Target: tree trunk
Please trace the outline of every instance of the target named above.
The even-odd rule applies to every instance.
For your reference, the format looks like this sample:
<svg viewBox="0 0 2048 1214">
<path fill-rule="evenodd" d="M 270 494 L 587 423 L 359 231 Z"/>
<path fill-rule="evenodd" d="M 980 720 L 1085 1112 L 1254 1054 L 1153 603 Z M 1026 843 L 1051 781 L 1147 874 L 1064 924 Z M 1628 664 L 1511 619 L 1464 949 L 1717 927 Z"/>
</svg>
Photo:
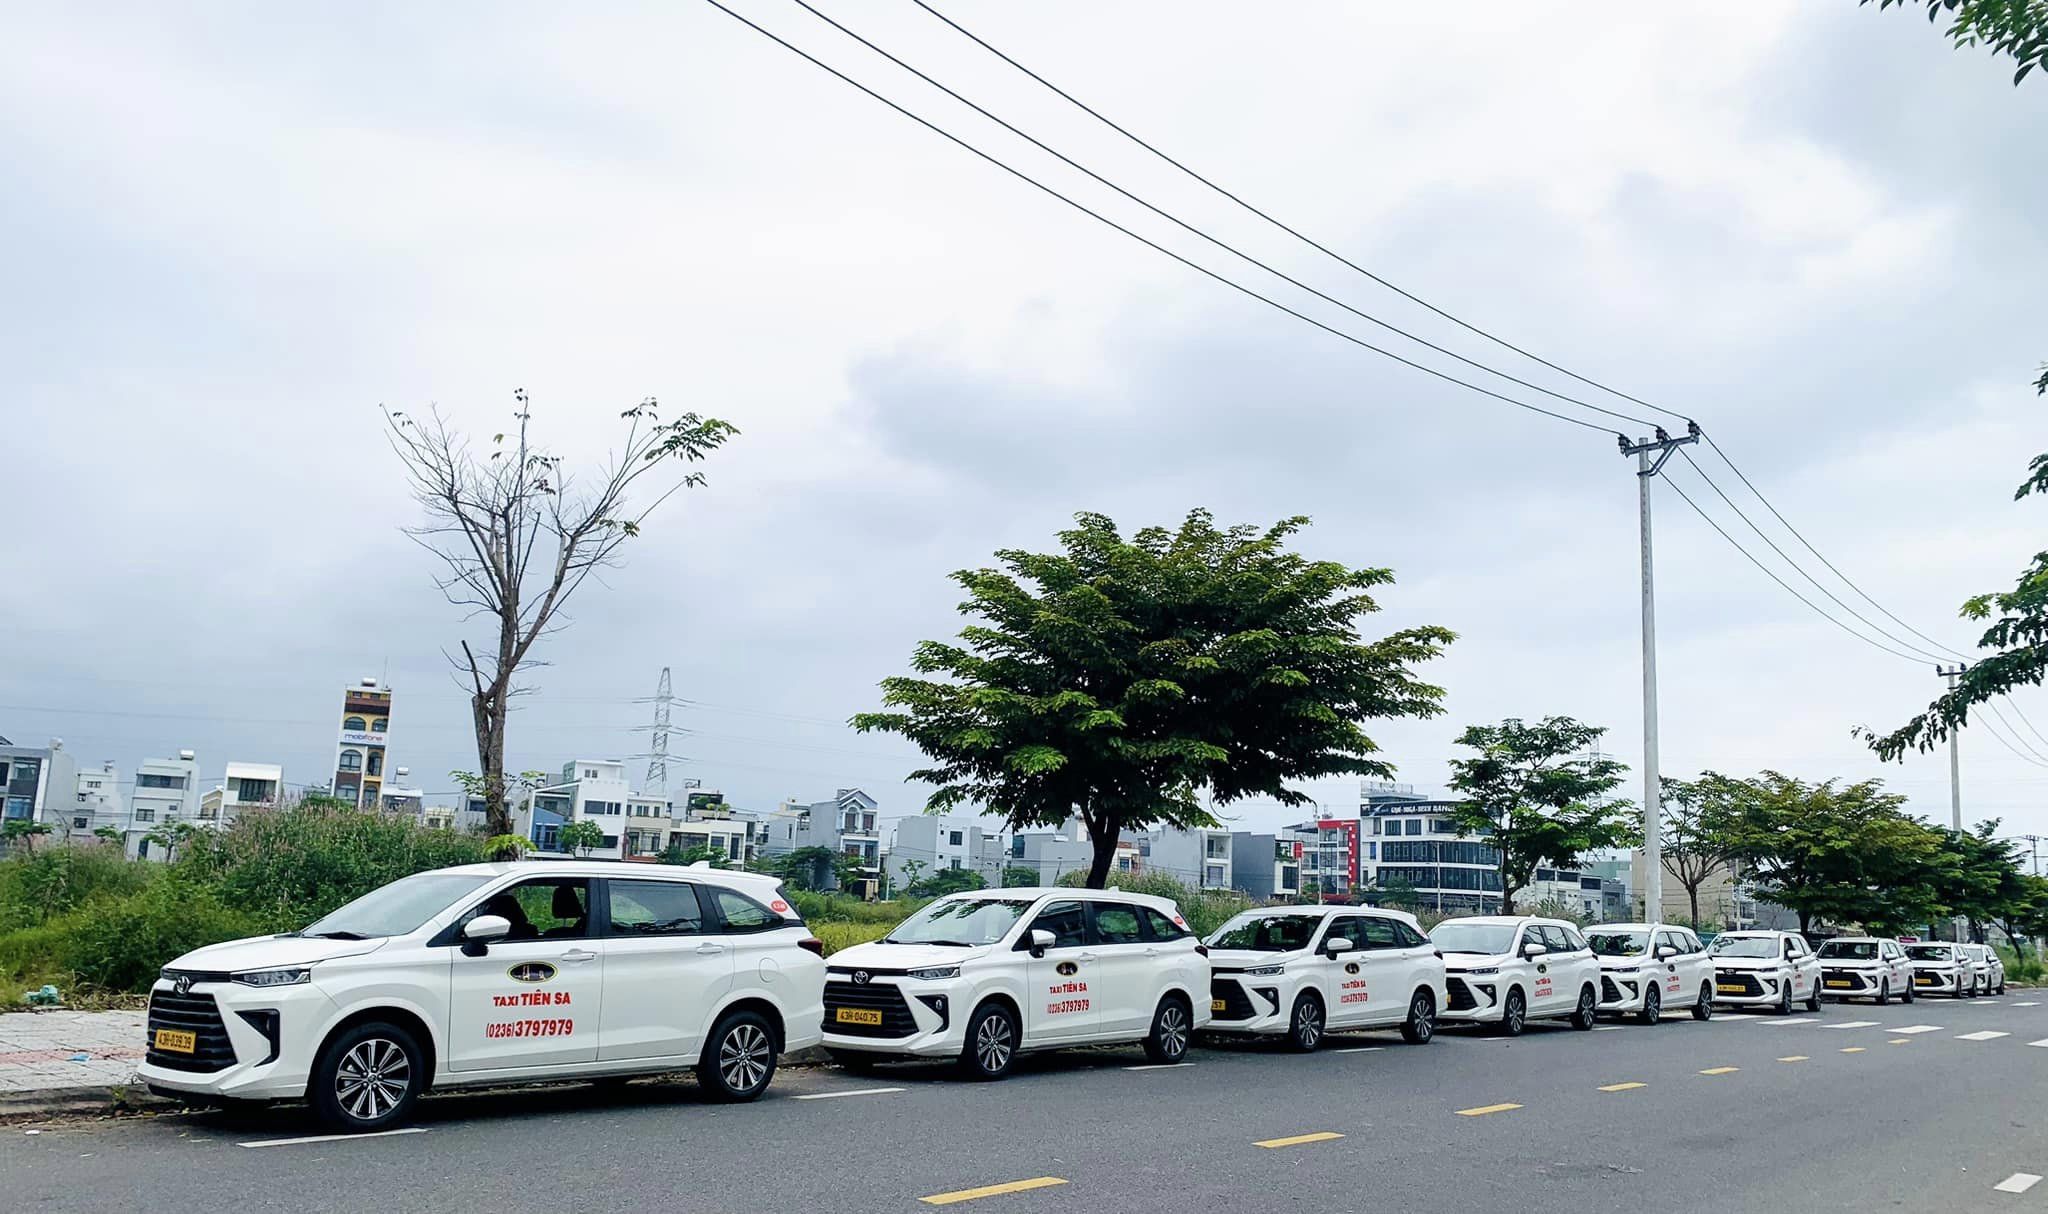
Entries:
<svg viewBox="0 0 2048 1214">
<path fill-rule="evenodd" d="M 1700 883 L 1695 883 L 1686 885 L 1689 901 L 1692 927 L 1697 931 L 1701 924 L 1699 904 L 1699 895 Z M 1655 922 L 1657 917 L 1652 915 L 1647 921 Z"/>
<path fill-rule="evenodd" d="M 1114 864 L 1118 841 L 1117 831 L 1111 830 L 1098 832 L 1090 826 L 1093 854 L 1086 887 L 1093 889 L 1104 889 Z"/>
<path fill-rule="evenodd" d="M 1811 917 L 1811 912 L 1802 908 L 1798 913 L 1800 935 L 1804 936 L 1809 932 Z"/>
<path fill-rule="evenodd" d="M 486 835 L 490 837 L 511 833 L 512 825 L 506 801 L 506 785 L 504 771 L 505 731 L 502 692 L 495 695 L 488 691 L 473 696 L 473 717 L 484 790 Z"/>
</svg>

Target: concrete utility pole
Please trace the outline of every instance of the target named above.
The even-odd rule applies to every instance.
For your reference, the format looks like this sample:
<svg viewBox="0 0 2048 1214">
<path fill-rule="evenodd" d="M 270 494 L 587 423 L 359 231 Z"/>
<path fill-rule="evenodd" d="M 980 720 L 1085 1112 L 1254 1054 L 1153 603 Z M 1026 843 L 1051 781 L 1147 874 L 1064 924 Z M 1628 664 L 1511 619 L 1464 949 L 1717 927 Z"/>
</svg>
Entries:
<svg viewBox="0 0 2048 1214">
<path fill-rule="evenodd" d="M 1617 436 L 1621 453 L 1638 458 L 1641 565 L 1642 668 L 1644 699 L 1643 727 L 1644 737 L 1643 770 L 1644 782 L 1645 920 L 1657 923 L 1662 915 L 1661 777 L 1659 767 L 1653 561 L 1651 481 L 1678 447 L 1698 442 L 1701 433 L 1696 423 L 1689 422 L 1686 436 L 1675 438 L 1659 426 L 1652 437 L 1631 443 L 1624 437 Z"/>
<path fill-rule="evenodd" d="M 1949 759 L 1951 780 L 1952 828 L 1958 835 L 1964 830 L 1960 795 L 1958 725 L 1949 729 Z M 1959 663 L 1951 669 L 1938 664 L 1935 672 L 1946 680 L 1948 689 L 1952 691 L 1957 687 L 1960 677 L 1967 669 L 1966 665 Z M 1962 942 L 1965 937 L 1964 917 L 1957 915 L 1952 918 L 1952 930 L 1955 941 Z"/>
</svg>

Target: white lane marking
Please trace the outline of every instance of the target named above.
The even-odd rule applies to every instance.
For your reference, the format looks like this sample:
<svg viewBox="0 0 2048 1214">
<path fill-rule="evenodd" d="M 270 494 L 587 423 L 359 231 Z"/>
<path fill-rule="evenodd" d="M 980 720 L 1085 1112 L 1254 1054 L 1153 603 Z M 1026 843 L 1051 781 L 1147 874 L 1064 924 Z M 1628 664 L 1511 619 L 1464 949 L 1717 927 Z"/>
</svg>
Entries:
<svg viewBox="0 0 2048 1214">
<path fill-rule="evenodd" d="M 1880 1022 L 1870 1021 L 1850 1021 L 1828 1024 L 1823 1027 L 1830 1029 L 1854 1029 L 1880 1026 Z"/>
<path fill-rule="evenodd" d="M 1761 1018 L 1759 1014 L 1736 1013 L 1719 1013 L 1713 1019 L 1730 1022 L 1739 1021 L 1756 1020 Z"/>
<path fill-rule="evenodd" d="M 2009 1036 L 2007 1032 L 1987 1030 L 1960 1035 L 1955 1039 L 1976 1042 L 1987 1041 Z"/>
<path fill-rule="evenodd" d="M 2018 1194 L 2026 1192 L 2043 1179 L 2042 1176 L 2020 1172 L 2012 1175 L 1994 1186 L 1994 1191 L 1999 1192 Z"/>
<path fill-rule="evenodd" d="M 2037 1047 L 2048 1048 L 2048 1038 L 2027 1043 L 2030 1046 Z"/>
<path fill-rule="evenodd" d="M 2040 1006 L 2039 1001 L 2018 1001 L 2012 1006 L 2023 1007 L 2031 1007 Z"/>
<path fill-rule="evenodd" d="M 814 1100 L 876 1095 L 903 1092 L 907 1089 L 900 1087 L 881 1087 L 875 1088 L 805 1094 L 794 1096 L 798 1100 Z"/>
<path fill-rule="evenodd" d="M 406 1127 L 392 1130 L 351 1134 L 347 1133 L 240 1142 L 239 1146 L 250 1149 L 375 1138 L 389 1136 L 427 1133 L 425 1127 Z"/>
<path fill-rule="evenodd" d="M 1152 1071 L 1166 1069 L 1177 1069 L 1194 1066 L 1196 1064 L 1183 1062 L 1175 1064 L 1152 1064 L 1127 1066 L 1121 1069 L 1133 1072 Z"/>
<path fill-rule="evenodd" d="M 1339 1054 L 1354 1054 L 1370 1052 L 1377 1052 L 1386 1048 L 1381 1046 L 1373 1046 L 1369 1047 L 1355 1047 L 1336 1050 L 1331 1052 Z"/>
<path fill-rule="evenodd" d="M 1818 1022 L 1818 1018 L 1812 1017 L 1794 1017 L 1790 1018 L 1774 1018 L 1764 1022 L 1774 1026 L 1790 1026 L 1814 1023 Z"/>
<path fill-rule="evenodd" d="M 1932 1032 L 1941 1031 L 1943 1026 L 1921 1024 L 1892 1030 L 1901 1035 L 1914 1035 Z"/>
<path fill-rule="evenodd" d="M 1594 1026 L 1593 1031 L 1618 1031 L 1624 1026 L 1612 1025 Z"/>
</svg>

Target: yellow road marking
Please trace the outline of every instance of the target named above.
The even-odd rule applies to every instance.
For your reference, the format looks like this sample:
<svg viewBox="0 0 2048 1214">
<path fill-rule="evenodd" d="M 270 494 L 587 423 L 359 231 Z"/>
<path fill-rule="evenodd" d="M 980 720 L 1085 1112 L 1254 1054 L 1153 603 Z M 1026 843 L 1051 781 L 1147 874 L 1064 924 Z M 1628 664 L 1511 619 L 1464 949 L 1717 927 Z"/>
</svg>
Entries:
<svg viewBox="0 0 2048 1214">
<path fill-rule="evenodd" d="M 1065 1179 L 1050 1177 L 1030 1179 L 1010 1182 L 926 1196 L 919 1199 L 922 1203 L 934 1205 L 946 1205 L 976 1199 L 1068 1184 Z"/>
<path fill-rule="evenodd" d="M 1703 1069 L 1698 1074 L 1709 1076 L 1715 1076 L 1728 1074 L 1737 1072 L 1740 1068 L 1731 1066 Z"/>
<path fill-rule="evenodd" d="M 1796 1055 L 1781 1057 L 1776 1060 L 1782 1063 L 1793 1063 L 1802 1062 L 1808 1060 L 1808 1056 Z"/>
<path fill-rule="evenodd" d="M 1643 1088 L 1646 1084 L 1639 1082 L 1624 1082 L 1599 1087 L 1598 1090 L 1602 1092 L 1620 1092 Z"/>
<path fill-rule="evenodd" d="M 1252 1145 L 1263 1148 L 1279 1148 L 1340 1139 L 1345 1136 L 1340 1133 L 1324 1131 L 1258 1141 Z"/>
<path fill-rule="evenodd" d="M 1457 1115 L 1471 1117 L 1480 1116 L 1519 1109 L 1524 1106 L 1514 1103 L 1500 1103 L 1491 1105 L 1475 1107 L 1457 1111 Z"/>
<path fill-rule="evenodd" d="M 1903 1045 L 1912 1043 L 1910 1038 L 1896 1038 L 1889 1040 L 1887 1044 L 1894 1045 Z"/>
<path fill-rule="evenodd" d="M 1865 1047 L 1845 1047 L 1838 1052 L 1849 1053 L 1865 1052 Z"/>
</svg>

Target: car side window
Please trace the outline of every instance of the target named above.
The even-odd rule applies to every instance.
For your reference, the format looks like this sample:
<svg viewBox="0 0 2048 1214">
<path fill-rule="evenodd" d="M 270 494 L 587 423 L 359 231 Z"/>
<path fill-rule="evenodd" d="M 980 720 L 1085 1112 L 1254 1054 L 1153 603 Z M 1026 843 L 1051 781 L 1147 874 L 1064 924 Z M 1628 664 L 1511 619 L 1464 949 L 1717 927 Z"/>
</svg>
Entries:
<svg viewBox="0 0 2048 1214">
<path fill-rule="evenodd" d="M 1797 954 L 1794 944 L 1789 938 L 1782 942 L 1782 953 L 1785 958 L 1796 958 Z"/>
<path fill-rule="evenodd" d="M 1668 947 L 1676 950 L 1681 954 L 1687 951 L 1676 933 L 1669 931 L 1660 931 L 1655 939 L 1658 947 Z"/>
<path fill-rule="evenodd" d="M 1400 947 L 1406 948 L 1427 947 L 1429 942 L 1417 931 L 1405 923 L 1393 921 Z"/>
<path fill-rule="evenodd" d="M 1706 951 L 1706 946 L 1694 932 L 1688 931 L 1683 933 L 1683 937 L 1688 947 L 1686 951 L 1697 954 Z"/>
<path fill-rule="evenodd" d="M 1393 921 L 1370 916 L 1356 916 L 1348 920 L 1355 945 L 1360 949 L 1389 950 L 1401 947 Z"/>
<path fill-rule="evenodd" d="M 1080 901 L 1063 901 L 1047 904 L 1032 922 L 1022 939 L 1027 945 L 1032 931 L 1044 930 L 1052 932 L 1055 937 L 1053 948 L 1082 947 L 1088 943 L 1087 910 Z"/>
<path fill-rule="evenodd" d="M 494 915 L 506 918 L 511 925 L 506 941 L 589 938 L 596 934 L 590 920 L 590 881 L 586 878 L 549 877 L 525 881 L 492 895 L 462 917 L 460 925 L 480 916 Z"/>
<path fill-rule="evenodd" d="M 1554 955 L 1575 951 L 1574 947 L 1565 933 L 1559 926 L 1547 925 L 1539 925 L 1541 941 Z"/>
<path fill-rule="evenodd" d="M 724 933 L 733 934 L 772 930 L 785 925 L 782 917 L 758 902 L 731 889 L 717 888 L 712 895 L 721 921 L 721 929 Z"/>
<path fill-rule="evenodd" d="M 702 934 L 705 928 L 703 910 L 696 886 L 685 882 L 665 881 L 614 881 L 608 883 L 608 904 L 607 934 L 616 937 L 674 936 Z"/>
<path fill-rule="evenodd" d="M 1095 925 L 1098 942 L 1103 945 L 1138 944 L 1143 942 L 1137 908 L 1124 904 L 1100 902 L 1093 904 Z"/>
<path fill-rule="evenodd" d="M 1174 923 L 1172 919 L 1163 913 L 1151 907 L 1140 907 L 1140 912 L 1149 931 L 1150 938 L 1156 941 L 1169 941 L 1183 938 L 1191 934 L 1188 930 Z"/>
</svg>

